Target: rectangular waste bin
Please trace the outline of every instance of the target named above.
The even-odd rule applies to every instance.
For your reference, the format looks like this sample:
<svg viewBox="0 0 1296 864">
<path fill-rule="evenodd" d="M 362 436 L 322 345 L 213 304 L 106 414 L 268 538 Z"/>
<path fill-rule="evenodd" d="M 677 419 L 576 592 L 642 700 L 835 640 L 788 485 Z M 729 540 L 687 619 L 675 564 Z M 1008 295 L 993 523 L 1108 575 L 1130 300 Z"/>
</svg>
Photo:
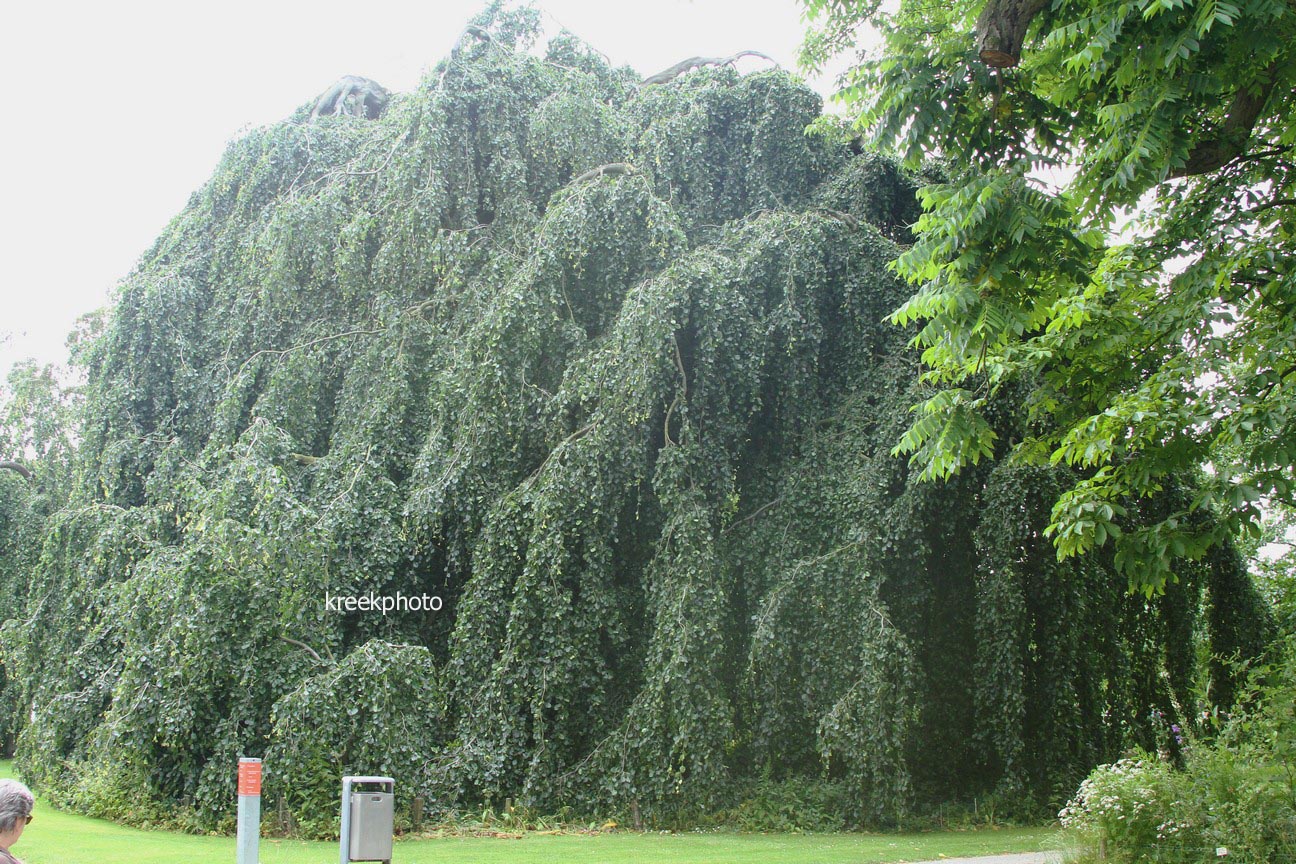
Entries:
<svg viewBox="0 0 1296 864">
<path fill-rule="evenodd" d="M 389 792 L 369 792 L 353 791 L 351 795 L 351 819 L 350 860 L 355 861 L 388 861 L 392 858 L 394 818 L 394 795 Z"/>
<path fill-rule="evenodd" d="M 389 777 L 361 776 L 343 776 L 342 781 L 340 864 L 356 861 L 391 861 L 393 848 L 394 818 L 394 780 Z M 360 789 L 364 786 L 378 788 Z"/>
</svg>

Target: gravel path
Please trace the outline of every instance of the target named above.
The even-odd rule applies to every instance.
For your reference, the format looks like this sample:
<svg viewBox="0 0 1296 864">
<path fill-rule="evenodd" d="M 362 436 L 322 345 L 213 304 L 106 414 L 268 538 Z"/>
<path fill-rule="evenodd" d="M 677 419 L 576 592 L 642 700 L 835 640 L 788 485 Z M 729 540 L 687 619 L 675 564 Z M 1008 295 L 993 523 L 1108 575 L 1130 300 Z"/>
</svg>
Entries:
<svg viewBox="0 0 1296 864">
<path fill-rule="evenodd" d="M 918 862 L 918 864 L 1058 864 L 1061 858 L 1058 852 L 1029 852 L 975 857 L 943 858 L 928 862 Z"/>
</svg>

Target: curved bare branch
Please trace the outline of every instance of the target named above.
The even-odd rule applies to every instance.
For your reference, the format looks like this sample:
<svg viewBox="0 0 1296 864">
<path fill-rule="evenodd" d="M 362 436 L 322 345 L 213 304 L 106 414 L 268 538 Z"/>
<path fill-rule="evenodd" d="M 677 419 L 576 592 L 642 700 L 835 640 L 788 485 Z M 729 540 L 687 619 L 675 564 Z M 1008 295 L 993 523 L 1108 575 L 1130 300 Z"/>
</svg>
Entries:
<svg viewBox="0 0 1296 864">
<path fill-rule="evenodd" d="M 8 469 L 22 476 L 25 480 L 30 481 L 33 479 L 33 474 L 30 470 L 20 463 L 12 461 L 0 461 L 0 469 Z"/>
</svg>

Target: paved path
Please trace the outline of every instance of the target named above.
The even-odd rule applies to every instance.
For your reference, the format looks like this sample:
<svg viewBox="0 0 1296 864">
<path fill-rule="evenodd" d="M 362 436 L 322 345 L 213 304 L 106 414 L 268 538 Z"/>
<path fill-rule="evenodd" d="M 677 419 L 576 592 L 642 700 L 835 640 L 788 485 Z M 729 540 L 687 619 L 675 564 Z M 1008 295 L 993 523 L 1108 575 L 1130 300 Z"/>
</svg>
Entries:
<svg viewBox="0 0 1296 864">
<path fill-rule="evenodd" d="M 1056 852 L 1030 852 L 974 857 L 944 858 L 928 862 L 919 862 L 919 864 L 1058 864 L 1061 859 L 1060 854 Z"/>
</svg>

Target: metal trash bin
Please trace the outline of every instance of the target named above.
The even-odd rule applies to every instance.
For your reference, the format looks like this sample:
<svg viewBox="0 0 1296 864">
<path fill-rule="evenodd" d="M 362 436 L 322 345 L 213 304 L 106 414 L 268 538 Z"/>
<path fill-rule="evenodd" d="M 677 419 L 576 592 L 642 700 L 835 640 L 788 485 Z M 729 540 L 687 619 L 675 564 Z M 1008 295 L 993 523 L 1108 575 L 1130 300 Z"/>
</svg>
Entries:
<svg viewBox="0 0 1296 864">
<path fill-rule="evenodd" d="M 342 778 L 340 864 L 358 861 L 377 861 L 390 862 L 392 857 L 394 826 L 394 779 L 387 777 L 365 776 L 347 776 Z M 376 786 L 381 788 L 360 790 L 357 786 Z"/>
</svg>

